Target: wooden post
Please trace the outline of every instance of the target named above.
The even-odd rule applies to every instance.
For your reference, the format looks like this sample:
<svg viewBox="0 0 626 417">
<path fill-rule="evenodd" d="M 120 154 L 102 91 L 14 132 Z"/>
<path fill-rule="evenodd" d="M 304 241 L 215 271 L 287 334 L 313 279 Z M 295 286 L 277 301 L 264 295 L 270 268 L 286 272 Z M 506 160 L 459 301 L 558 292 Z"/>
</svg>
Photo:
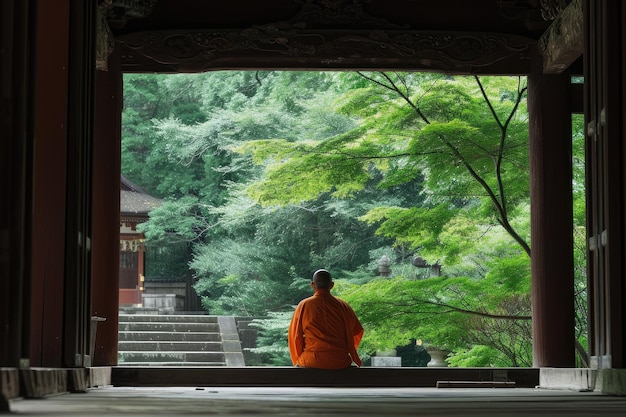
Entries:
<svg viewBox="0 0 626 417">
<path fill-rule="evenodd" d="M 559 75 L 543 75 L 541 57 L 535 52 L 532 57 L 531 72 L 528 78 L 528 93 L 530 161 L 531 233 L 531 254 L 533 329 L 533 367 L 575 367 L 574 302 L 573 233 L 572 160 L 571 112 L 569 106 L 570 77 L 567 71 Z"/>
<path fill-rule="evenodd" d="M 26 357 L 25 351 L 29 335 L 25 326 L 28 303 L 24 302 L 24 287 L 30 276 L 29 248 L 30 240 L 28 233 L 30 226 L 29 206 L 31 187 L 28 168 L 31 164 L 32 125 L 29 121 L 28 113 L 32 104 L 33 76 L 29 69 L 29 63 L 33 58 L 29 45 L 33 31 L 34 22 L 29 19 L 32 1 L 8 0 L 0 4 L 0 49 L 2 56 L 0 63 L 0 155 L 0 256 L 0 342 L 0 367 L 19 367 L 20 359 Z M 8 410 L 8 406 L 2 409 L 2 395 L 7 392 L 0 392 L 0 412 Z"/>
<path fill-rule="evenodd" d="M 64 315 L 65 295 L 64 291 L 67 193 L 68 104 L 69 28 L 68 1 L 62 1 L 54 5 L 49 2 L 38 2 L 37 12 L 36 63 L 35 72 L 36 80 L 35 101 L 33 111 L 34 135 L 32 176 L 33 190 L 31 214 L 32 218 L 32 277 L 24 290 L 29 308 L 29 351 L 25 357 L 30 358 L 30 366 L 63 367 Z"/>
<path fill-rule="evenodd" d="M 121 148 L 122 75 L 119 63 L 119 55 L 115 52 L 109 58 L 108 71 L 96 71 L 96 104 L 94 150 L 94 196 L 93 282 L 92 315 L 107 318 L 98 324 L 95 353 L 93 364 L 97 366 L 112 366 L 117 364 L 118 322 L 118 309 L 120 238 L 120 194 Z"/>
</svg>

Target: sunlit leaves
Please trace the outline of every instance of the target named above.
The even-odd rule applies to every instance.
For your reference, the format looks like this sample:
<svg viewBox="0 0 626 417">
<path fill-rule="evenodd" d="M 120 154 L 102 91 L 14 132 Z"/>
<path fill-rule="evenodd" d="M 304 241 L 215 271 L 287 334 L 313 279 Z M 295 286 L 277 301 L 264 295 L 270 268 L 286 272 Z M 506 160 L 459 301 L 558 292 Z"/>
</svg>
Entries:
<svg viewBox="0 0 626 417">
<path fill-rule="evenodd" d="M 522 110 L 525 87 L 519 79 L 511 77 L 503 79 L 435 76 L 397 73 L 363 73 L 370 85 L 345 92 L 336 102 L 338 111 L 358 118 L 358 126 L 351 130 L 315 143 L 291 147 L 286 151 L 276 148 L 277 143 L 262 142 L 254 147 L 255 162 L 266 164 L 265 176 L 250 186 L 250 195 L 263 204 L 284 204 L 313 199 L 322 192 L 330 192 L 341 198 L 351 195 L 373 178 L 370 169 L 374 168 L 384 174 L 378 180 L 378 187 L 395 186 L 424 177 L 431 197 L 436 201 L 447 201 L 457 206 L 466 204 L 472 200 L 481 202 L 486 209 L 483 214 L 495 218 L 510 233 L 520 234 L 510 225 L 509 215 L 518 203 L 526 201 L 528 194 L 527 146 L 526 119 L 515 112 Z"/>
<path fill-rule="evenodd" d="M 439 245 L 439 234 L 446 223 L 454 216 L 455 210 L 443 205 L 432 207 L 419 207 L 405 208 L 381 207 L 371 210 L 365 215 L 361 217 L 361 220 L 371 223 L 380 223 L 376 233 L 389 237 L 393 237 L 399 242 L 409 244 L 410 247 L 415 248 L 433 249 Z"/>
<path fill-rule="evenodd" d="M 371 351 L 383 347 L 390 348 L 404 345 L 412 338 L 453 351 L 467 350 L 466 343 L 488 345 L 503 357 L 508 359 L 508 364 L 517 362 L 519 366 L 529 363 L 530 356 L 519 357 L 529 353 L 530 341 L 527 334 L 529 321 L 529 299 L 515 295 L 502 297 L 502 286 L 495 283 L 488 285 L 466 277 L 447 278 L 439 277 L 421 280 L 391 279 L 379 279 L 366 284 L 343 290 L 339 295 L 351 304 L 361 319 L 366 330 L 362 348 Z M 514 338 L 525 346 L 518 349 L 509 343 L 495 343 L 482 338 L 490 335 L 495 339 Z M 507 333 L 503 330 L 506 326 L 520 328 Z M 473 361 L 473 366 L 479 366 L 480 360 Z"/>
</svg>

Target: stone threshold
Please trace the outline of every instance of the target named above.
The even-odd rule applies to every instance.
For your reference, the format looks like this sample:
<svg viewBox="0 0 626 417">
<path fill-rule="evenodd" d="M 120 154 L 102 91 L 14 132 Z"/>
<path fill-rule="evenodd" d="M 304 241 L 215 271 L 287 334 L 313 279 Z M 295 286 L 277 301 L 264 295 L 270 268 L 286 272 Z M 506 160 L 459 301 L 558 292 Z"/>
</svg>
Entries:
<svg viewBox="0 0 626 417">
<path fill-rule="evenodd" d="M 84 392 L 91 388 L 111 385 L 111 367 L 73 368 L 40 368 L 36 367 L 23 369 L 5 367 L 0 369 L 0 395 L 6 399 L 25 398 L 38 398 L 71 392 Z"/>
<path fill-rule="evenodd" d="M 622 396 L 626 395 L 626 369 L 601 369 L 579 368 L 540 368 L 539 388 L 581 391 L 591 391 L 604 393 L 608 395 L 618 395 Z"/>
</svg>

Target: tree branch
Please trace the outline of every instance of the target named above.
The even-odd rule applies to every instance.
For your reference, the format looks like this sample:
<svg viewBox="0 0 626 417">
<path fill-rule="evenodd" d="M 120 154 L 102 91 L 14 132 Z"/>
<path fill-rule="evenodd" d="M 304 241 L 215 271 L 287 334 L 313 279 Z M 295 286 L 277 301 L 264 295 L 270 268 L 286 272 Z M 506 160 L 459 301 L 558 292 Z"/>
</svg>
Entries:
<svg viewBox="0 0 626 417">
<path fill-rule="evenodd" d="M 531 320 L 533 316 L 502 314 L 496 314 L 480 311 L 472 310 L 456 307 L 446 303 L 429 300 L 418 299 L 411 303 L 385 303 L 385 305 L 390 305 L 394 307 L 394 311 L 397 308 L 410 308 L 411 314 L 438 314 L 459 313 L 467 315 L 493 319 L 508 320 Z M 445 310 L 429 311 L 424 311 L 416 310 L 413 308 L 420 305 L 428 305 L 444 309 Z M 403 315 L 407 312 L 399 311 L 395 311 L 391 315 Z M 373 306 L 381 304 L 379 303 L 363 303 L 366 305 Z"/>
</svg>

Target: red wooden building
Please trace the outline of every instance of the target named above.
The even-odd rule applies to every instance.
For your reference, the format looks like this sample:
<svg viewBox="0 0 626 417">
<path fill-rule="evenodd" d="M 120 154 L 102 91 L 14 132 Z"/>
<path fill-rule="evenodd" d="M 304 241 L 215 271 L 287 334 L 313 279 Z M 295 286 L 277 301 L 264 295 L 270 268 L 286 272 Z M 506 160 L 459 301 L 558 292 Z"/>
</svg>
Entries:
<svg viewBox="0 0 626 417">
<path fill-rule="evenodd" d="M 142 188 L 134 184 L 122 175 L 120 190 L 120 259 L 119 282 L 119 306 L 139 306 L 143 305 L 142 296 L 144 290 L 145 266 L 145 234 L 137 229 L 137 225 L 148 220 L 150 211 L 161 204 L 161 200 L 154 197 L 145 192 Z"/>
<path fill-rule="evenodd" d="M 543 374 L 557 368 L 565 372 L 574 366 L 574 334 L 572 232 L 571 113 L 584 111 L 587 133 L 587 190 L 590 363 L 586 379 L 607 391 L 626 391 L 605 382 L 619 374 L 623 378 L 626 362 L 626 146 L 626 35 L 624 2 L 611 0 L 264 0 L 56 0 L 2 0 L 0 11 L 0 193 L 0 365 L 8 376 L 42 368 L 64 371 L 88 368 L 91 364 L 117 369 L 117 317 L 119 298 L 119 195 L 122 76 L 124 72 L 190 72 L 226 69 L 394 69 L 462 74 L 527 74 L 531 189 L 533 343 L 534 369 Z M 107 317 L 98 327 L 94 358 L 90 354 L 91 316 Z M 584 76 L 584 84 L 572 84 L 571 75 Z"/>
</svg>

